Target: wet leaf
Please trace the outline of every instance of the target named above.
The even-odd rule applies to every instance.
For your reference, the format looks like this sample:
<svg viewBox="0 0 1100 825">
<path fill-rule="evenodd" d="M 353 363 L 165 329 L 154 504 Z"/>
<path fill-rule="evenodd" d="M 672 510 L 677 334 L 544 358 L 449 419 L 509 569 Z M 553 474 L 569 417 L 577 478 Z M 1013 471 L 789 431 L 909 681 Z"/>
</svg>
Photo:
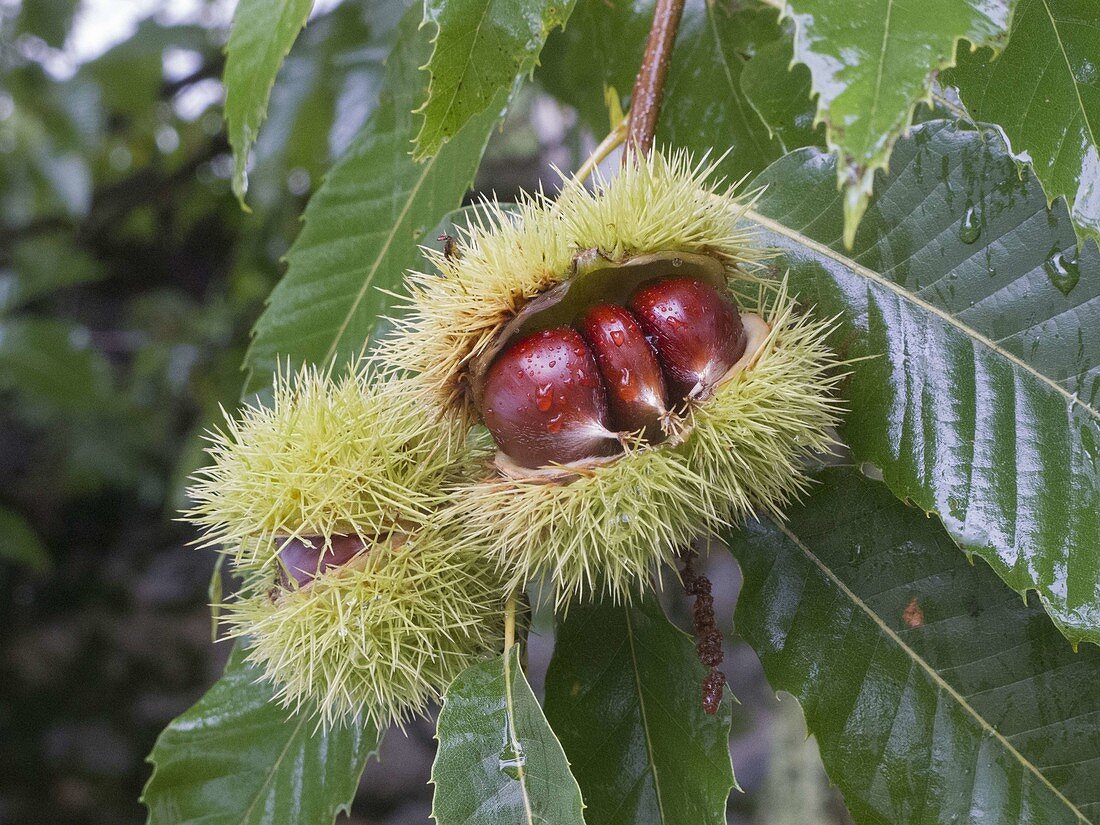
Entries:
<svg viewBox="0 0 1100 825">
<path fill-rule="evenodd" d="M 314 0 L 241 0 L 236 9 L 226 52 L 227 56 L 224 77 L 226 91 L 225 112 L 229 141 L 234 153 L 233 190 L 243 205 L 247 186 L 246 171 L 249 155 L 266 115 L 268 102 L 279 68 L 309 16 Z"/>
<path fill-rule="evenodd" d="M 729 4 L 693 0 L 687 3 L 667 78 L 665 99 L 657 134 L 658 144 L 690 149 L 697 154 L 728 152 L 720 170 L 732 180 L 761 170 L 782 153 L 782 148 L 743 94 L 740 79 L 745 66 L 760 47 L 783 36 L 774 10 L 745 6 L 731 12 Z M 559 98 L 577 107 L 599 137 L 608 131 L 608 115 L 601 83 L 614 88 L 624 103 L 628 101 L 653 16 L 653 3 L 592 2 L 579 4 L 564 32 L 555 33 L 548 42 L 537 77 Z"/>
<path fill-rule="evenodd" d="M 784 152 L 807 146 L 824 146 L 824 127 L 819 123 L 815 128 L 816 107 L 811 96 L 811 77 L 808 69 L 800 63 L 793 63 L 793 43 L 786 36 L 761 46 L 746 64 L 741 74 L 740 82 L 743 95 L 780 143 Z"/>
<path fill-rule="evenodd" d="M 842 248 L 843 209 L 833 183 L 835 160 L 812 148 L 795 152 L 770 167 L 755 183 L 770 185 L 759 204 L 762 241 L 781 250 L 780 267 L 790 266 L 793 288 L 823 316 L 841 315 L 837 344 L 856 361 L 845 393 L 851 410 L 843 433 L 857 459 L 877 465 L 895 495 L 939 516 L 962 548 L 983 558 L 1017 592 L 1035 589 L 1054 621 L 1072 641 L 1100 641 L 1100 335 L 1100 252 L 1091 240 L 1078 254 L 1075 232 L 1063 202 L 1048 210 L 1042 187 L 1033 175 L 1021 176 L 996 133 L 969 131 L 938 120 L 919 125 L 895 150 L 891 175 L 876 178 L 876 193 L 849 255 Z"/>
<path fill-rule="evenodd" d="M 420 258 L 417 246 L 446 213 L 457 207 L 470 184 L 490 132 L 506 102 L 506 92 L 486 111 L 473 120 L 434 157 L 425 163 L 415 163 L 408 152 L 419 121 L 411 112 L 422 94 L 427 74 L 420 71 L 430 49 L 427 30 L 418 29 L 419 9 L 413 8 L 405 16 L 390 61 L 380 104 L 342 158 L 332 168 L 305 210 L 303 229 L 287 255 L 288 271 L 272 293 L 266 310 L 257 323 L 245 365 L 250 371 L 245 394 L 267 389 L 278 360 L 321 364 L 357 357 L 372 334 L 379 316 L 391 306 L 393 298 L 381 290 L 398 288 L 404 272 Z"/>
<path fill-rule="evenodd" d="M 493 104 L 498 95 L 513 86 L 518 76 L 531 74 L 549 32 L 565 24 L 577 0 L 539 0 L 533 3 L 514 0 L 425 0 L 424 23 L 435 27 L 434 49 L 426 67 L 431 77 L 426 99 L 417 112 L 424 118 L 416 140 L 415 157 L 419 160 L 432 156 L 472 118 Z"/>
<path fill-rule="evenodd" d="M 550 823 L 557 825 L 579 825 L 583 823 L 581 794 L 561 746 L 548 723 L 521 669 L 518 645 L 507 654 L 472 666 L 458 676 L 447 690 L 437 726 L 438 752 L 431 772 L 435 789 L 432 815 L 440 825 L 504 825 Z"/>
<path fill-rule="evenodd" d="M 274 690 L 267 682 L 260 682 L 261 672 L 244 661 L 244 650 L 238 645 L 231 655 L 222 678 L 192 708 L 177 718 L 162 732 L 148 760 L 155 767 L 141 799 L 149 809 L 151 825 L 199 821 L 213 825 L 281 825 L 285 823 L 331 823 L 339 812 L 348 812 L 367 759 L 376 753 L 382 735 L 376 730 L 356 725 L 323 732 L 306 712 L 294 716 L 272 700 Z"/>
<path fill-rule="evenodd" d="M 829 470 L 811 498 L 783 526 L 758 522 L 726 538 L 746 577 L 735 615 L 737 631 L 757 650 L 772 688 L 789 691 L 800 701 L 826 767 L 857 823 L 922 825 L 955 822 L 1028 824 L 1095 822 L 1100 815 L 1094 766 L 1100 758 L 1100 650 L 1090 646 L 1074 654 L 1032 598 L 1026 606 L 983 565 L 969 565 L 937 522 L 895 500 L 886 488 L 849 469 Z M 904 619 L 914 601 L 920 606 L 924 621 L 915 624 Z"/>
<path fill-rule="evenodd" d="M 1002 54 L 995 59 L 992 50 L 960 50 L 958 67 L 944 74 L 943 82 L 955 85 L 973 117 L 1001 125 L 1016 152 L 1029 159 L 1050 200 L 1065 195 L 1079 224 L 1094 235 L 1100 234 L 1100 31 L 1095 3 L 1084 0 L 1022 0 L 1014 14 L 1010 39 Z"/>
<path fill-rule="evenodd" d="M 822 0 L 773 0 L 795 24 L 794 58 L 809 67 L 818 104 L 818 117 L 825 123 L 827 144 L 838 155 L 837 182 L 844 189 L 845 243 L 850 246 L 871 191 L 875 171 L 885 168 L 895 142 L 910 122 L 916 104 L 927 97 L 936 71 L 953 64 L 957 41 L 963 37 L 980 46 L 1001 47 L 1007 34 L 1013 0 L 932 0 L 922 3 L 899 3 L 892 0 L 863 0 L 840 4 Z"/>
<path fill-rule="evenodd" d="M 729 752 L 731 705 L 728 691 L 716 716 L 703 713 L 701 684 L 707 670 L 699 663 L 693 639 L 670 623 L 652 594 L 630 607 L 605 603 L 581 603 L 570 606 L 567 618 L 557 623 L 555 651 L 546 678 L 546 713 L 567 754 L 584 795 L 587 821 L 604 825 L 647 823 L 658 825 L 725 823 L 726 800 L 735 783 Z"/>
</svg>

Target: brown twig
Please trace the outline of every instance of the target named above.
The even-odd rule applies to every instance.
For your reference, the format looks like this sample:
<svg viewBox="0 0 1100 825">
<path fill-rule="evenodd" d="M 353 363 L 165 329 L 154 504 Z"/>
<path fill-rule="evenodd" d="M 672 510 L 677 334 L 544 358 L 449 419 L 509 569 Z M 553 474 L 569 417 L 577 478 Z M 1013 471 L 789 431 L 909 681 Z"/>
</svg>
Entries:
<svg viewBox="0 0 1100 825">
<path fill-rule="evenodd" d="M 630 156 L 636 153 L 643 158 L 651 152 L 663 97 L 664 87 L 673 48 L 686 0 L 657 0 L 653 21 L 642 62 L 633 88 L 630 105 L 629 122 L 623 158 L 624 165 Z"/>
</svg>

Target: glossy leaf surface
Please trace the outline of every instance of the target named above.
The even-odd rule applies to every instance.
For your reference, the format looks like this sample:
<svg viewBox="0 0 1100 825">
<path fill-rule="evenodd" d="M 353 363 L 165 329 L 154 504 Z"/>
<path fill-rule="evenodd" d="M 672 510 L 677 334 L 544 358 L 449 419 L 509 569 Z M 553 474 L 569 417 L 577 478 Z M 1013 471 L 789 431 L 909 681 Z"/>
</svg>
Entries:
<svg viewBox="0 0 1100 825">
<path fill-rule="evenodd" d="M 839 4 L 823 0 L 775 0 L 795 24 L 794 58 L 811 70 L 813 93 L 817 94 L 818 116 L 825 123 L 828 146 L 838 155 L 837 183 L 845 189 L 845 233 L 849 246 L 870 194 L 875 171 L 885 168 L 895 141 L 910 122 L 916 102 L 927 98 L 935 72 L 953 63 L 957 41 L 962 37 L 979 46 L 1001 46 L 1006 38 L 1014 0 L 931 0 L 921 3 L 900 3 L 893 0 L 861 0 Z"/>
<path fill-rule="evenodd" d="M 781 37 L 774 10 L 745 6 L 732 10 L 728 4 L 689 0 L 686 6 L 669 71 L 657 138 L 658 144 L 690 149 L 698 156 L 708 152 L 720 154 L 729 150 L 720 170 L 732 180 L 760 171 L 782 153 L 782 148 L 744 96 L 740 81 L 742 71 L 758 48 Z M 609 130 L 602 83 L 615 89 L 624 103 L 628 101 L 654 12 L 652 2 L 628 3 L 580 3 L 564 32 L 555 33 L 547 44 L 538 76 L 554 95 L 577 107 L 596 133 L 601 136 Z"/>
<path fill-rule="evenodd" d="M 1025 605 L 983 565 L 970 565 L 935 521 L 893 499 L 885 488 L 852 470 L 829 470 L 809 501 L 790 513 L 789 524 L 755 523 L 726 537 L 746 579 L 734 615 L 738 632 L 758 651 L 771 687 L 793 693 L 801 703 L 827 769 L 857 823 L 921 825 L 925 823 L 1071 823 L 1095 821 L 1100 814 L 1100 788 L 1095 781 L 1095 766 L 1100 758 L 1100 651 L 1091 645 L 1074 654 L 1036 603 Z"/>
<path fill-rule="evenodd" d="M 1100 234 L 1100 74 L 1100 29 L 1096 4 L 1087 0 L 1021 0 L 1013 18 L 1011 38 L 997 59 L 989 48 L 973 52 L 960 50 L 958 67 L 944 74 L 943 82 L 956 85 L 963 101 L 974 118 L 999 124 L 1008 136 L 1014 151 L 1028 158 L 1051 200 L 1064 195 L 1072 206 L 1075 219 L 1093 234 Z"/>
<path fill-rule="evenodd" d="M 728 692 L 715 716 L 703 712 L 701 685 L 706 671 L 698 660 L 693 640 L 669 622 L 656 599 L 651 594 L 633 606 L 581 603 L 571 605 L 566 619 L 557 623 L 555 652 L 546 677 L 546 715 L 561 741 L 584 794 L 587 821 L 608 825 L 640 823 L 698 825 L 725 822 L 726 800 L 735 782 L 729 752 L 731 704 Z"/>
<path fill-rule="evenodd" d="M 224 77 L 226 91 L 225 112 L 229 141 L 234 153 L 233 190 L 242 201 L 247 186 L 246 170 L 249 154 L 266 116 L 269 97 L 279 68 L 305 23 L 313 5 L 313 0 L 241 0 L 236 9 L 226 52 L 227 56 Z"/>
<path fill-rule="evenodd" d="M 367 759 L 376 752 L 382 734 L 359 726 L 322 731 L 308 714 L 292 715 L 272 700 L 274 690 L 269 684 L 257 681 L 262 673 L 244 661 L 244 650 L 238 645 L 231 655 L 223 676 L 196 705 L 172 722 L 161 734 L 148 760 L 155 768 L 141 798 L 150 811 L 150 825 L 186 822 L 222 823 L 238 825 L 288 825 L 292 823 L 331 823 L 339 811 L 348 812 Z"/>
<path fill-rule="evenodd" d="M 569 769 L 569 763 L 521 669 L 518 645 L 507 654 L 472 666 L 458 676 L 447 690 L 437 724 L 438 752 L 431 772 L 435 790 L 432 815 L 440 825 L 504 825 L 550 823 L 557 825 L 579 825 L 584 822 L 580 790 Z"/>
<path fill-rule="evenodd" d="M 565 24 L 576 0 L 540 0 L 533 2 L 518 0 L 425 0 L 424 23 L 437 29 L 432 55 L 425 68 L 432 75 L 426 99 L 418 111 L 423 119 L 416 141 L 415 155 L 419 160 L 432 156 L 473 117 L 490 106 L 498 95 L 512 87 L 517 77 L 532 72 L 549 31 Z"/>
<path fill-rule="evenodd" d="M 404 271 L 419 259 L 417 245 L 445 214 L 457 207 L 470 184 L 489 133 L 505 104 L 504 94 L 487 111 L 472 120 L 459 135 L 425 163 L 414 163 L 408 151 L 418 123 L 412 111 L 422 94 L 427 75 L 419 70 L 429 55 L 428 31 L 418 29 L 418 8 L 407 12 L 388 65 L 387 80 L 380 104 L 340 161 L 335 164 L 305 210 L 303 229 L 287 256 L 288 271 L 272 293 L 266 310 L 257 323 L 246 363 L 251 372 L 244 393 L 267 389 L 279 359 L 320 364 L 357 357 L 370 337 L 380 316 L 391 306 L 392 298 L 380 290 L 398 288 Z"/>
<path fill-rule="evenodd" d="M 897 144 L 891 174 L 876 180 L 877 193 L 849 255 L 842 247 L 843 213 L 833 182 L 836 161 L 813 149 L 800 150 L 773 165 L 755 183 L 770 185 L 759 205 L 763 242 L 779 248 L 797 294 L 825 317 L 840 314 L 841 328 L 836 340 L 849 357 L 871 357 L 851 364 L 852 378 L 845 392 L 851 409 L 844 433 L 857 459 L 878 465 L 896 495 L 942 517 L 951 535 L 968 551 L 981 556 L 1018 593 L 1035 588 L 1051 616 L 1071 640 L 1100 641 L 1100 335 L 1100 253 L 1092 241 L 1078 255 L 1075 233 L 1063 202 L 1049 210 L 1036 177 L 1020 175 L 995 133 L 976 133 L 934 120 L 914 129 L 912 138 Z"/>
<path fill-rule="evenodd" d="M 818 124 L 815 128 L 816 106 L 811 96 L 811 78 L 808 68 L 800 63 L 793 63 L 793 42 L 785 36 L 761 46 L 746 64 L 741 74 L 740 82 L 743 95 L 779 142 L 785 152 L 811 145 L 824 146 L 824 125 Z"/>
</svg>

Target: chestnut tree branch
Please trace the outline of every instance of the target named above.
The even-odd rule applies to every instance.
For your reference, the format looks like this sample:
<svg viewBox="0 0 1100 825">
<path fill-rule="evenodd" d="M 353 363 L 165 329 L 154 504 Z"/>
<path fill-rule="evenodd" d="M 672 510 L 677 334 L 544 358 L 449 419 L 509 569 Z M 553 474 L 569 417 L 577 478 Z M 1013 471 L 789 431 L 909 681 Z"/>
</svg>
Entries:
<svg viewBox="0 0 1100 825">
<path fill-rule="evenodd" d="M 685 0 L 657 0 L 652 26 L 648 38 L 642 62 L 632 92 L 623 162 L 636 153 L 640 157 L 646 157 L 651 151 L 664 92 L 664 87 L 673 48 L 684 8 Z"/>
</svg>

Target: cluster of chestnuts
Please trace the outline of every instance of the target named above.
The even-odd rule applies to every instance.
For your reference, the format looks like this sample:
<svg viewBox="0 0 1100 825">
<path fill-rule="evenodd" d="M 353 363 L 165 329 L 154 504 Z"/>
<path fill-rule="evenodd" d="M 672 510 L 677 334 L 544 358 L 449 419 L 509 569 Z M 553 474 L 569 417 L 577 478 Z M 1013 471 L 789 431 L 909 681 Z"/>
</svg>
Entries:
<svg viewBox="0 0 1100 825">
<path fill-rule="evenodd" d="M 503 452 L 520 465 L 530 468 L 572 462 L 620 453 L 622 434 L 639 434 L 647 444 L 658 444 L 668 435 L 670 418 L 686 399 L 704 397 L 745 352 L 746 340 L 737 305 L 729 295 L 701 280 L 688 277 L 669 277 L 641 285 L 624 306 L 604 302 L 587 310 L 572 327 L 558 327 L 537 332 L 517 341 L 497 357 L 488 370 L 482 397 L 484 423 Z"/>
<path fill-rule="evenodd" d="M 501 648 L 505 597 L 541 581 L 561 610 L 575 599 L 633 600 L 692 541 L 761 509 L 777 513 L 805 488 L 804 454 L 829 448 L 838 413 L 828 325 L 799 310 L 784 281 L 763 273 L 765 255 L 741 220 L 746 205 L 733 190 L 713 184 L 714 166 L 656 152 L 593 186 L 568 180 L 555 198 L 533 195 L 509 211 L 489 205 L 440 250 L 424 250 L 431 266 L 406 275 L 407 303 L 369 359 L 340 373 L 326 365 L 277 376 L 271 404 L 246 407 L 211 439 L 212 464 L 196 475 L 189 518 L 227 555 L 242 584 L 222 612 L 231 635 L 249 639 L 248 657 L 277 687 L 276 696 L 290 707 L 314 707 L 325 725 L 363 715 L 381 725 L 422 713 L 466 667 Z M 719 639 L 704 578 L 684 576 L 694 596 L 707 710 L 716 710 L 723 694 Z"/>
</svg>

